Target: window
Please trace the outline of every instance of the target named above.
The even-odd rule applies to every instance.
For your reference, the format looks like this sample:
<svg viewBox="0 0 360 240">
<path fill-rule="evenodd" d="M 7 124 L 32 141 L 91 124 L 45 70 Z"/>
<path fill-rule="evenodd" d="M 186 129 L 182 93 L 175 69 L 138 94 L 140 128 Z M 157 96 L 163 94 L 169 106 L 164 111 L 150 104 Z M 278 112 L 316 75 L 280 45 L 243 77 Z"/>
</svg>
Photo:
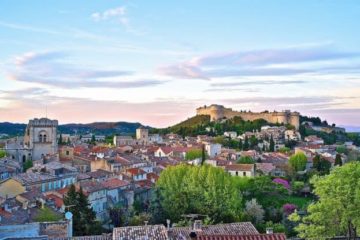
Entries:
<svg viewBox="0 0 360 240">
<path fill-rule="evenodd" d="M 66 155 L 68 156 L 69 155 L 69 151 L 66 151 Z"/>
<path fill-rule="evenodd" d="M 47 136 L 45 135 L 43 135 L 43 142 L 47 142 Z"/>
<path fill-rule="evenodd" d="M 246 172 L 243 172 L 243 176 L 246 176 Z"/>
<path fill-rule="evenodd" d="M 236 176 L 238 176 L 238 171 L 236 171 Z"/>
<path fill-rule="evenodd" d="M 39 136 L 39 142 L 42 142 L 43 140 L 43 135 L 41 133 Z"/>
</svg>

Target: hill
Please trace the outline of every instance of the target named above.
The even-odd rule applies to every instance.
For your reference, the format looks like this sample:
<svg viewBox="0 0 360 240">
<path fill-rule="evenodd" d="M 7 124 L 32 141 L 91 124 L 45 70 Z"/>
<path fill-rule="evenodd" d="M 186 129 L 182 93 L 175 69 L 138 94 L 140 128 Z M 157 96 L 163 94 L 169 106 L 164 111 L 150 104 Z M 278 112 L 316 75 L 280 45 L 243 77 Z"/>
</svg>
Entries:
<svg viewBox="0 0 360 240">
<path fill-rule="evenodd" d="M 78 134 L 82 134 L 91 133 L 103 135 L 123 134 L 127 135 L 134 134 L 137 128 L 142 126 L 148 128 L 152 127 L 144 126 L 140 123 L 124 122 L 93 122 L 95 123 L 81 124 L 75 124 L 75 123 L 59 125 L 58 130 L 61 133 Z M 26 124 L 11 123 L 7 122 L 2 122 L 0 125 L 0 134 L 7 134 L 11 136 L 20 136 L 24 134 L 26 128 Z"/>
</svg>

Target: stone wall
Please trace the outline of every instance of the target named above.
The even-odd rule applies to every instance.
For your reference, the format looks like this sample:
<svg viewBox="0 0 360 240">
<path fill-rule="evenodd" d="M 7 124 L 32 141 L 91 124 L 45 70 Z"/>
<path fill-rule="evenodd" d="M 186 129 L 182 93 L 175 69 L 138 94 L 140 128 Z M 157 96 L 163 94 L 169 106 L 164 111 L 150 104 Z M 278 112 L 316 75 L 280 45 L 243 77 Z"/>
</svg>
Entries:
<svg viewBox="0 0 360 240">
<path fill-rule="evenodd" d="M 284 112 L 263 112 L 259 113 L 249 112 L 243 112 L 235 111 L 230 108 L 226 108 L 221 105 L 209 105 L 211 106 L 206 106 L 195 109 L 197 110 L 197 115 L 209 115 L 212 122 L 223 118 L 230 119 L 236 116 L 238 116 L 245 120 L 253 121 L 257 119 L 263 119 L 270 123 L 278 123 L 289 124 L 293 125 L 297 130 L 299 127 L 299 122 L 300 120 L 298 112 L 282 111 Z"/>
</svg>

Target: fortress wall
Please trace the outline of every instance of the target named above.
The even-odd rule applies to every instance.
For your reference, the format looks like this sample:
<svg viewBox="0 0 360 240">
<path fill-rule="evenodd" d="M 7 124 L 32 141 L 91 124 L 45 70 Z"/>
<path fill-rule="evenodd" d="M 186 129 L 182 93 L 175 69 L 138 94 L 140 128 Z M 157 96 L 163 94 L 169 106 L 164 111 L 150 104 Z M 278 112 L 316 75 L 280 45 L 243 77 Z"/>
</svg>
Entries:
<svg viewBox="0 0 360 240">
<path fill-rule="evenodd" d="M 253 121 L 259 119 L 263 119 L 270 123 L 278 123 L 289 124 L 294 125 L 297 130 L 299 127 L 299 114 L 295 112 L 266 112 L 260 113 L 246 112 L 242 112 L 234 111 L 230 108 L 226 108 L 222 106 L 218 105 L 210 105 L 212 106 L 197 108 L 197 115 L 210 115 L 211 121 L 218 120 L 224 118 L 230 119 L 236 116 L 240 117 L 246 121 Z"/>
</svg>

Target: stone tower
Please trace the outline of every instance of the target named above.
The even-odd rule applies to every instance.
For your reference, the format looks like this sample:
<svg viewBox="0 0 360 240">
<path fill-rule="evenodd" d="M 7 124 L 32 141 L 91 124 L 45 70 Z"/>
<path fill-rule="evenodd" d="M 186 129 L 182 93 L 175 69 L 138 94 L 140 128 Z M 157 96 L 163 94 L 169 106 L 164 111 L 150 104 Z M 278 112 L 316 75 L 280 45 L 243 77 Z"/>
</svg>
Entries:
<svg viewBox="0 0 360 240">
<path fill-rule="evenodd" d="M 148 143 L 148 129 L 141 127 L 137 129 L 136 130 L 136 139 L 138 143 L 138 144 L 142 144 L 144 145 Z"/>
<path fill-rule="evenodd" d="M 57 138 L 57 134 L 58 120 L 51 120 L 47 118 L 39 118 L 41 119 L 34 118 L 36 119 L 30 120 L 25 131 L 24 143 L 25 147 L 29 149 L 31 153 L 32 160 L 39 160 L 44 156 L 48 154 L 52 155 L 57 153 L 58 149 Z"/>
</svg>

